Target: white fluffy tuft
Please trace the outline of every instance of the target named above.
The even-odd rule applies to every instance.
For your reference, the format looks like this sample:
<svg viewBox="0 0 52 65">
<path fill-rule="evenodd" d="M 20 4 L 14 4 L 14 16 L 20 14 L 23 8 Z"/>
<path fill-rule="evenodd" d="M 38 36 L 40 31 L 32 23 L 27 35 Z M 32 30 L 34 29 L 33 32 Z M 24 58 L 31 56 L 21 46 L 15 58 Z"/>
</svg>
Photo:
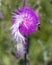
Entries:
<svg viewBox="0 0 52 65">
<path fill-rule="evenodd" d="M 18 15 L 14 16 L 16 19 L 15 18 L 15 23 L 13 24 L 11 28 L 12 32 L 12 34 L 15 40 L 18 41 L 20 38 L 21 41 L 25 41 L 25 37 L 20 33 L 19 28 L 19 27 L 23 20 L 22 16 Z"/>
</svg>

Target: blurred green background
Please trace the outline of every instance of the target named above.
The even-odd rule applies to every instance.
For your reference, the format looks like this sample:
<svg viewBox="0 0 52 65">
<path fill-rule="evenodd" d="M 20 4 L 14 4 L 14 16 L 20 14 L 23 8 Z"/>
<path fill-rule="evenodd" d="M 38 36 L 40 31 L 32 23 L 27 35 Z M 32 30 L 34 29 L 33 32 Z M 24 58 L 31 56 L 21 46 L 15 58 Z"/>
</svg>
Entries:
<svg viewBox="0 0 52 65">
<path fill-rule="evenodd" d="M 33 6 L 34 9 L 38 9 L 40 7 L 39 11 L 40 15 L 41 22 L 40 26 L 40 30 L 39 30 L 35 33 L 29 36 L 30 40 L 29 41 L 30 45 L 29 50 L 29 62 L 30 64 L 28 65 L 52 65 L 52 0 L 29 0 L 28 2 L 29 6 L 30 4 L 32 8 Z M 21 0 L 0 0 L 0 65 L 20 65 L 18 63 L 19 59 L 14 56 L 11 52 L 14 51 L 14 46 L 16 42 L 12 39 L 10 28 L 11 26 L 11 17 L 12 15 L 11 14 L 13 10 L 18 9 L 18 7 L 22 6 L 23 5 L 23 1 Z M 37 2 L 38 1 L 41 3 L 37 4 Z"/>
</svg>

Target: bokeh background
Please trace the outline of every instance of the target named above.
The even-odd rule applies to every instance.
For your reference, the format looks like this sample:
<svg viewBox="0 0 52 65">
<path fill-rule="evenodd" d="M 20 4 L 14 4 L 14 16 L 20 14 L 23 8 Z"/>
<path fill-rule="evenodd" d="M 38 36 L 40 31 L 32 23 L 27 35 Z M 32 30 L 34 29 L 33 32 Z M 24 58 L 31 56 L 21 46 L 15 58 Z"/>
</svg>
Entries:
<svg viewBox="0 0 52 65">
<path fill-rule="evenodd" d="M 30 44 L 29 51 L 29 55 L 28 53 L 29 57 L 29 65 L 52 65 L 52 0 L 28 0 L 28 4 L 35 9 L 39 9 L 41 24 L 40 25 L 40 29 L 35 33 L 33 33 L 33 34 L 29 36 L 29 46 Z M 21 6 L 23 5 L 23 1 L 21 0 L 0 0 L 0 65 L 20 65 L 18 63 L 19 59 L 12 53 L 14 51 L 15 52 L 14 46 L 16 43 L 12 38 L 10 29 L 11 25 L 11 19 L 12 13 L 11 15 L 12 11 L 15 11 L 13 10 L 17 9 Z M 22 63 L 20 64 L 22 65 Z"/>
</svg>

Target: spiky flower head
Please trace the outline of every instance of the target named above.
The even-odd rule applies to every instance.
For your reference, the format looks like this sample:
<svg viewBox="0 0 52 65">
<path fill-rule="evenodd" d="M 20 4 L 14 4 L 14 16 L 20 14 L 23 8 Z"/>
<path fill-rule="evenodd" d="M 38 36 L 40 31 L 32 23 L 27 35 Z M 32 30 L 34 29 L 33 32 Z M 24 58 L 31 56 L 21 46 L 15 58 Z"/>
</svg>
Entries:
<svg viewBox="0 0 52 65">
<path fill-rule="evenodd" d="M 26 7 L 23 7 L 19 9 L 14 12 L 13 13 L 12 20 L 12 24 L 13 24 L 11 28 L 13 37 L 17 42 L 20 40 L 22 42 L 19 44 L 18 42 L 17 46 L 17 55 L 21 57 L 24 56 L 24 55 L 26 51 L 25 52 L 25 48 L 24 43 L 26 46 L 27 42 L 26 44 L 25 39 L 26 41 L 25 36 L 28 37 L 28 35 L 29 35 L 37 31 L 38 30 L 38 26 L 40 23 L 40 21 L 39 14 L 30 7 L 28 6 L 24 6 Z"/>
<path fill-rule="evenodd" d="M 40 24 L 40 21 L 39 14 L 31 8 L 27 6 L 23 7 L 14 12 L 13 13 L 12 20 L 13 24 L 11 28 L 12 30 L 12 34 L 13 34 L 15 39 L 18 40 L 18 38 L 24 39 L 24 36 L 27 36 L 37 31 L 38 29 L 38 24 Z"/>
</svg>

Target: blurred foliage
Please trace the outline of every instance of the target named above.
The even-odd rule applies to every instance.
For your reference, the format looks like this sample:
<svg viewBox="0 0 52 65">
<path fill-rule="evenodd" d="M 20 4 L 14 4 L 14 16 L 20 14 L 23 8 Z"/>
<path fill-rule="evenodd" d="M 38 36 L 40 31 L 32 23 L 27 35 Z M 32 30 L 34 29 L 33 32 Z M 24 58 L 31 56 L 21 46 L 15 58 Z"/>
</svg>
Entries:
<svg viewBox="0 0 52 65">
<path fill-rule="evenodd" d="M 47 65 L 45 64 L 43 64 L 47 62 L 45 61 L 49 62 L 47 64 L 48 65 L 52 65 L 52 0 L 40 0 L 40 4 L 41 8 L 39 12 L 41 16 L 40 15 L 41 22 L 40 26 L 40 30 L 39 30 L 35 33 L 34 33 L 31 35 L 30 35 L 29 39 L 30 37 L 29 44 L 30 42 L 29 53 L 29 57 L 30 65 Z M 3 19 L 0 15 L 1 19 L 0 17 L 0 65 L 18 65 L 18 61 L 19 61 L 17 57 L 16 59 L 16 57 L 12 55 L 11 51 L 14 50 L 14 44 L 16 43 L 12 38 L 10 29 L 11 25 L 11 15 L 12 11 L 16 9 L 20 6 L 22 6 L 23 2 L 22 0 L 2 0 L 2 4 L 0 10 L 1 12 L 2 10 L 1 14 L 2 12 Z M 35 10 L 36 6 L 37 6 L 38 9 L 39 5 L 38 7 L 36 3 L 36 0 L 29 0 L 28 3 L 33 7 L 34 7 Z M 44 57 L 46 55 L 43 55 L 45 51 L 49 52 L 47 54 L 47 58 L 49 59 L 45 60 Z M 41 45 L 42 43 L 42 47 Z"/>
</svg>

